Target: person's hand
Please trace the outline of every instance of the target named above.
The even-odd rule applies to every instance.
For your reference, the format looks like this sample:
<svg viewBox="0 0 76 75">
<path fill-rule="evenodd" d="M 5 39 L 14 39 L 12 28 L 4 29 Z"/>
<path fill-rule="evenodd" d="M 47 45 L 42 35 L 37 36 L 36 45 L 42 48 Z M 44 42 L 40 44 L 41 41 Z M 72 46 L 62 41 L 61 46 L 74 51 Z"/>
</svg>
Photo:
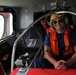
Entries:
<svg viewBox="0 0 76 75">
<path fill-rule="evenodd" d="M 62 60 L 57 61 L 54 65 L 55 69 L 67 69 L 66 64 L 65 66 L 66 61 Z"/>
</svg>

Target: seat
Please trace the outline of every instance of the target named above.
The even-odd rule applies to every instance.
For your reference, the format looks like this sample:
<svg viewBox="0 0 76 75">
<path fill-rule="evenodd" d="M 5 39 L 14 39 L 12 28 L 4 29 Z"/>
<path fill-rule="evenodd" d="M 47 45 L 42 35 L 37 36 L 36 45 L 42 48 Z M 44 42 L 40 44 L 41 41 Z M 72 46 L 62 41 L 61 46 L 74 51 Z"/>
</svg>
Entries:
<svg viewBox="0 0 76 75">
<path fill-rule="evenodd" d="M 41 28 L 41 26 L 38 25 L 35 25 L 29 29 L 24 35 L 22 39 L 22 43 L 25 51 L 24 51 L 25 52 L 24 54 L 19 56 L 20 60 L 23 60 L 21 61 L 25 66 L 26 62 L 28 62 L 28 66 L 29 65 L 42 44 L 44 40 L 44 33 L 43 33 L 43 29 Z M 25 54 L 28 53 L 28 56 L 26 55 Z M 19 51 L 18 51 L 19 52 Z M 21 52 L 21 51 L 20 52 Z M 19 54 L 19 53 L 18 53 Z M 27 59 L 27 60 L 26 60 Z M 29 59 L 29 60 L 28 59 Z"/>
</svg>

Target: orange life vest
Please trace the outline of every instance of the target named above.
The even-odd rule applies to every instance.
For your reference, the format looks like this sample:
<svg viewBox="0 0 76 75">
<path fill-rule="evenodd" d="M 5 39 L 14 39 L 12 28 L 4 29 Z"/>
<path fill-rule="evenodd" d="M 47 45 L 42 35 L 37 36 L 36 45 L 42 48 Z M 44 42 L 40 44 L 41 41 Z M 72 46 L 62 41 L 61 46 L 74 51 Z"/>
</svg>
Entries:
<svg viewBox="0 0 76 75">
<path fill-rule="evenodd" d="M 50 35 L 50 42 L 52 51 L 54 55 L 59 55 L 58 40 L 56 35 L 56 31 L 54 29 L 50 29 L 50 33 L 49 31 Z M 69 34 L 69 32 L 67 28 L 64 33 L 64 42 L 66 49 L 66 50 L 63 55 L 68 55 L 73 53 L 72 42 L 69 37 L 70 37 Z"/>
<path fill-rule="evenodd" d="M 50 27 L 47 27 L 46 30 L 46 34 L 50 31 Z"/>
</svg>

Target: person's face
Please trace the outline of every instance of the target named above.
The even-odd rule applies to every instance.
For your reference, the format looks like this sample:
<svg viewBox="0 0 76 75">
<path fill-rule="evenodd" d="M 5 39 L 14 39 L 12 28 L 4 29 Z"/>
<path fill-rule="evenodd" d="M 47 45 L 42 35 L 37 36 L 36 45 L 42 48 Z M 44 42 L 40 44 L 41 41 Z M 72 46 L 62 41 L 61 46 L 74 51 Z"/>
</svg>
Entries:
<svg viewBox="0 0 76 75">
<path fill-rule="evenodd" d="M 54 28 L 58 31 L 60 31 L 64 30 L 64 25 L 65 27 L 64 22 L 65 21 L 61 18 L 57 18 L 55 19 L 54 19 L 52 23 L 53 23 Z"/>
</svg>

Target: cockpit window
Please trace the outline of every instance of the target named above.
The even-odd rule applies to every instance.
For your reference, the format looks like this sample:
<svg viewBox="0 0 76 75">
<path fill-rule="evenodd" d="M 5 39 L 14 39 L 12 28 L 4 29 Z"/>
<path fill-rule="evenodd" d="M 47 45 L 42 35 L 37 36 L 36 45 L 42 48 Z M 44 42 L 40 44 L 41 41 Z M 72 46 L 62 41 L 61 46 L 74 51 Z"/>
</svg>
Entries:
<svg viewBox="0 0 76 75">
<path fill-rule="evenodd" d="M 13 32 L 13 15 L 9 12 L 0 12 L 0 39 L 4 38 L 11 35 Z"/>
<path fill-rule="evenodd" d="M 0 17 L 0 39 L 1 39 L 3 34 L 4 28 L 4 18 L 1 14 Z"/>
</svg>

